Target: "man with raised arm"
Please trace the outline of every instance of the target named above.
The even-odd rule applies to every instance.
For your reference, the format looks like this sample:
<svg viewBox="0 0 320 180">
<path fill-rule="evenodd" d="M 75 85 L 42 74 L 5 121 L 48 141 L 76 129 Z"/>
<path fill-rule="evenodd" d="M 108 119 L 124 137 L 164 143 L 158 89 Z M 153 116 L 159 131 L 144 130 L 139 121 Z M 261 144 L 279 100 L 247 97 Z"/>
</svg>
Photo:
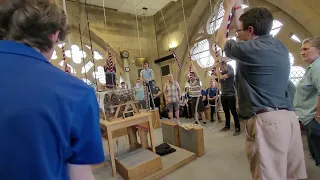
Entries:
<svg viewBox="0 0 320 180">
<path fill-rule="evenodd" d="M 247 131 L 246 146 L 246 150 L 250 164 L 251 173 L 254 180 L 262 179 L 273 180 L 303 179 L 307 178 L 304 155 L 301 136 L 298 120 L 290 104 L 289 100 L 286 96 L 287 85 L 290 71 L 289 52 L 283 43 L 270 35 L 274 19 L 272 13 L 269 9 L 262 7 L 251 8 L 247 12 L 243 13 L 241 6 L 242 0 L 224 0 L 224 7 L 225 13 L 220 27 L 217 33 L 216 42 L 220 47 L 224 49 L 226 56 L 237 61 L 238 73 L 240 73 L 241 80 L 239 100 L 244 101 L 243 97 L 247 97 L 245 101 L 247 101 L 246 107 L 250 113 L 250 117 L 247 122 L 246 127 Z M 232 12 L 234 15 L 234 19 L 237 36 L 240 41 L 228 40 L 226 36 L 228 21 L 228 17 Z"/>
</svg>

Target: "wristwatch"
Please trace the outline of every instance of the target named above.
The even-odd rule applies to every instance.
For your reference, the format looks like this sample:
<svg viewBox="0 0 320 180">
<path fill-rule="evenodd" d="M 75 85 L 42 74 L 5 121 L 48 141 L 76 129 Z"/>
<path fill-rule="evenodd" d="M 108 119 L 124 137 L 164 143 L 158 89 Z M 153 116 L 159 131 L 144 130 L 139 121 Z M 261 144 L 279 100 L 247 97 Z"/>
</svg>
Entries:
<svg viewBox="0 0 320 180">
<path fill-rule="evenodd" d="M 315 118 L 317 121 L 320 121 L 320 115 L 316 115 Z"/>
</svg>

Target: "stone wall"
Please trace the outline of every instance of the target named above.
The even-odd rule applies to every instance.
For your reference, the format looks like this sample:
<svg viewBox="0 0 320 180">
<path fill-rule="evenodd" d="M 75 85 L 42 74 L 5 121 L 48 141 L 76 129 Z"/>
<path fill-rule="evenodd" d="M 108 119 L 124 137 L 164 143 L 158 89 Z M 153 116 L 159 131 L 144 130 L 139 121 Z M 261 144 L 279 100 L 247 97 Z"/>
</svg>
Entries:
<svg viewBox="0 0 320 180">
<path fill-rule="evenodd" d="M 129 52 L 129 61 L 131 84 L 133 83 L 138 76 L 138 69 L 141 69 L 141 66 L 135 66 L 135 58 L 144 57 L 148 58 L 151 67 L 154 66 L 153 61 L 158 58 L 157 47 L 154 24 L 154 20 L 152 16 L 148 17 L 138 17 L 137 19 L 140 39 L 138 37 L 138 33 L 137 29 L 136 16 L 131 14 L 119 12 L 105 8 L 105 12 L 104 11 L 102 7 L 86 5 L 68 1 L 67 3 L 67 7 L 70 23 L 76 27 L 80 24 L 82 29 L 88 30 L 87 24 L 86 11 L 88 14 L 88 19 L 90 23 L 90 30 L 111 46 L 118 56 L 120 52 L 125 50 Z M 160 78 L 158 74 L 158 69 L 155 69 L 156 80 Z M 123 66 L 122 58 L 118 58 L 119 64 Z M 104 17 L 104 12 L 106 16 L 106 18 Z M 105 19 L 106 21 L 106 27 L 105 24 Z M 124 78 L 126 77 L 122 74 Z"/>
</svg>

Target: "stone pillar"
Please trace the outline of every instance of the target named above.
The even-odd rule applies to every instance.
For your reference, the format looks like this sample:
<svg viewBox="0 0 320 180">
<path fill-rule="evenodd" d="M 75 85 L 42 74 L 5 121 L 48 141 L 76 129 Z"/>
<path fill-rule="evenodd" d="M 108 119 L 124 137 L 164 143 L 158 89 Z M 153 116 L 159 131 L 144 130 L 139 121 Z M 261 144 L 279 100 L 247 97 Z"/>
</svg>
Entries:
<svg viewBox="0 0 320 180">
<path fill-rule="evenodd" d="M 124 78 L 128 88 L 129 90 L 131 87 L 130 76 L 129 71 L 126 70 L 126 68 L 129 68 L 128 59 L 129 58 L 122 58 L 124 63 L 124 67 L 123 67 L 125 71 L 125 73 Z"/>
</svg>

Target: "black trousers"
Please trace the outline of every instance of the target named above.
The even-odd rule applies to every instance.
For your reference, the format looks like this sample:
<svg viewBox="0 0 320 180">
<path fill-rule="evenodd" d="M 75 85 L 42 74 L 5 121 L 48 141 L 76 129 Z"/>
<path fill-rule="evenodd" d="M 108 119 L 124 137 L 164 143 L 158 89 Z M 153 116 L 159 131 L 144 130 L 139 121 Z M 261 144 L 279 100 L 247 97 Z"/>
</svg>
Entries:
<svg viewBox="0 0 320 180">
<path fill-rule="evenodd" d="M 312 120 L 306 127 L 307 135 L 308 147 L 311 155 L 315 161 L 317 166 L 320 166 L 320 130 L 320 125 L 316 120 Z"/>
<path fill-rule="evenodd" d="M 235 128 L 236 130 L 240 130 L 240 125 L 239 120 L 236 109 L 236 97 L 234 96 L 221 96 L 221 100 L 222 104 L 226 119 L 225 126 L 226 128 L 230 129 L 230 110 L 232 114 L 234 119 L 235 124 Z"/>
<path fill-rule="evenodd" d="M 186 104 L 184 107 L 184 112 L 183 110 L 184 114 L 183 112 L 185 118 L 192 118 L 192 112 L 191 101 L 188 101 L 188 107 Z"/>
<path fill-rule="evenodd" d="M 209 100 L 210 109 L 211 111 L 210 110 L 211 120 L 214 120 L 215 106 L 211 106 L 214 105 L 215 105 L 215 100 Z"/>
</svg>

